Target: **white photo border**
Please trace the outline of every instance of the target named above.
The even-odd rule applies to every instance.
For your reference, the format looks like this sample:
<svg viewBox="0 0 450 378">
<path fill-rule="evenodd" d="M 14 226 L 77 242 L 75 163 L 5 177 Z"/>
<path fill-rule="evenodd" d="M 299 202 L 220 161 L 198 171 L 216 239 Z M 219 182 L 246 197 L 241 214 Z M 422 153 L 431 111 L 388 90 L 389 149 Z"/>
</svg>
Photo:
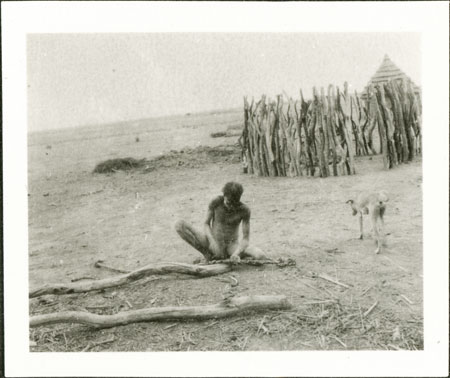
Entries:
<svg viewBox="0 0 450 378">
<path fill-rule="evenodd" d="M 5 376 L 181 376 L 185 377 L 198 376 L 445 376 L 448 372 L 448 218 L 449 46 L 449 2 L 147 2 L 2 2 L 3 168 L 4 192 L 4 268 Z M 28 282 L 27 137 L 26 58 L 26 34 L 31 33 L 68 33 L 171 32 L 411 32 L 422 34 L 422 79 L 424 135 L 423 139 L 424 307 L 425 351 L 359 352 L 269 352 L 85 353 L 29 353 Z"/>
</svg>

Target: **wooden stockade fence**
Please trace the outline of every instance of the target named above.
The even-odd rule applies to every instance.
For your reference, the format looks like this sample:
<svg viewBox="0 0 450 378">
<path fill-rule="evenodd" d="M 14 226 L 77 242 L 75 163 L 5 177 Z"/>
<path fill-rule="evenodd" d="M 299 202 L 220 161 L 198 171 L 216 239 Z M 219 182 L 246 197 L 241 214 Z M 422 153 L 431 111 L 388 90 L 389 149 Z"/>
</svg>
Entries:
<svg viewBox="0 0 450 378">
<path fill-rule="evenodd" d="M 414 92 L 411 82 L 405 79 L 400 83 L 393 81 L 368 88 L 367 100 L 362 100 L 358 94 L 349 94 L 347 82 L 342 91 L 330 84 L 326 94 L 323 88 L 319 92 L 313 87 L 313 100 L 305 101 L 301 90 L 299 100 L 277 96 L 276 101 L 267 100 L 265 95 L 257 102 L 244 99 L 244 128 L 239 140 L 242 150 L 244 172 L 261 176 L 318 176 L 322 177 L 355 174 L 354 156 L 383 153 L 384 168 L 388 169 L 398 164 L 413 160 L 421 152 L 421 112 L 420 99 Z"/>
</svg>

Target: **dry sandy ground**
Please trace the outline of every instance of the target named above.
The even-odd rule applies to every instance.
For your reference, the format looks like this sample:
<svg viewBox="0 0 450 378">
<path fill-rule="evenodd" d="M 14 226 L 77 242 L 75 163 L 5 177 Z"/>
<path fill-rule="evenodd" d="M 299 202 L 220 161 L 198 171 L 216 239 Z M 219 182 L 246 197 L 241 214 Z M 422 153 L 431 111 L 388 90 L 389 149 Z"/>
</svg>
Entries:
<svg viewBox="0 0 450 378">
<path fill-rule="evenodd" d="M 230 180 L 240 181 L 245 189 L 242 200 L 252 208 L 251 242 L 263 249 L 273 258 L 288 257 L 295 259 L 297 265 L 283 268 L 274 266 L 238 267 L 231 273 L 239 283 L 233 290 L 236 295 L 285 294 L 293 306 L 292 310 L 247 314 L 227 319 L 189 322 L 138 323 L 97 331 L 82 325 L 62 324 L 30 330 L 30 340 L 36 343 L 31 351 L 121 351 L 252 350 L 423 349 L 422 232 L 422 171 L 421 160 L 383 172 L 380 156 L 357 158 L 357 176 L 321 178 L 261 178 L 243 174 L 239 162 L 234 158 L 187 162 L 183 161 L 145 173 L 140 170 L 110 174 L 91 174 L 96 164 L 109 158 L 124 157 L 147 158 L 188 146 L 234 144 L 237 138 L 209 138 L 210 133 L 222 131 L 241 122 L 241 113 L 227 113 L 178 117 L 98 127 L 32 134 L 29 138 L 29 280 L 31 289 L 47 283 L 67 283 L 81 277 L 103 278 L 115 274 L 94 268 L 94 261 L 103 260 L 108 265 L 130 270 L 155 262 L 192 262 L 199 254 L 176 235 L 173 226 L 176 220 L 184 219 L 201 227 L 209 200 L 219 193 L 224 183 Z M 41 297 L 30 300 L 30 316 L 68 310 L 89 311 L 100 314 L 110 314 L 150 307 L 212 304 L 220 302 L 231 289 L 227 275 L 200 279 L 174 275 L 146 279 L 100 292 Z M 367 239 L 358 240 L 358 222 L 345 202 L 360 190 L 386 189 L 390 197 L 386 218 L 387 248 L 376 256 L 368 219 L 366 225 Z M 311 272 L 324 273 L 350 286 L 348 289 L 312 276 Z M 360 316 L 377 301 L 377 305 L 367 317 Z"/>
</svg>

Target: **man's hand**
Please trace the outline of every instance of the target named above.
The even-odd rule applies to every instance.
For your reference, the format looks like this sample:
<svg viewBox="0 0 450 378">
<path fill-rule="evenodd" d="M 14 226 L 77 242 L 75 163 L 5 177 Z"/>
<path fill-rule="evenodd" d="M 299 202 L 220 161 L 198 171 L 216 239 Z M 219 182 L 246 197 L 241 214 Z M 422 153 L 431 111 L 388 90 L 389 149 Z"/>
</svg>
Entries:
<svg viewBox="0 0 450 378">
<path fill-rule="evenodd" d="M 230 261 L 232 264 L 236 264 L 240 262 L 241 260 L 239 256 L 240 255 L 234 254 L 230 257 Z"/>
</svg>

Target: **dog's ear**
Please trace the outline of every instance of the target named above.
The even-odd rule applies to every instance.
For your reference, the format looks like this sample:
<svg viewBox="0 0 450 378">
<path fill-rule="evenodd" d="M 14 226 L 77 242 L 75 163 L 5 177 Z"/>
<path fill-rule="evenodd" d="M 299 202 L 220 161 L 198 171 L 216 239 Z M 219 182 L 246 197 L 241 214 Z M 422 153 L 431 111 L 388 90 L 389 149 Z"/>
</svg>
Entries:
<svg viewBox="0 0 450 378">
<path fill-rule="evenodd" d="M 351 199 L 350 199 L 345 202 L 348 204 L 353 204 L 354 201 Z"/>
</svg>

